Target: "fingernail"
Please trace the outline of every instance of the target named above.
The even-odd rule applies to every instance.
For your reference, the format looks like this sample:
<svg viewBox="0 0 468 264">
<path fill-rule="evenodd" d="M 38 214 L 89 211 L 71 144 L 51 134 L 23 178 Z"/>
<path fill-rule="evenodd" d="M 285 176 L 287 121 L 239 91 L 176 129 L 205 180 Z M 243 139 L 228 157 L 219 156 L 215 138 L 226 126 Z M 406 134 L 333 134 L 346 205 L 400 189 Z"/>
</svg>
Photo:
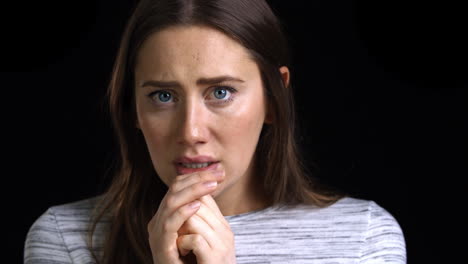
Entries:
<svg viewBox="0 0 468 264">
<path fill-rule="evenodd" d="M 206 182 L 202 183 L 206 186 L 205 187 L 211 188 L 216 186 L 217 184 L 217 182 L 215 181 L 208 181 L 210 182 Z"/>
</svg>

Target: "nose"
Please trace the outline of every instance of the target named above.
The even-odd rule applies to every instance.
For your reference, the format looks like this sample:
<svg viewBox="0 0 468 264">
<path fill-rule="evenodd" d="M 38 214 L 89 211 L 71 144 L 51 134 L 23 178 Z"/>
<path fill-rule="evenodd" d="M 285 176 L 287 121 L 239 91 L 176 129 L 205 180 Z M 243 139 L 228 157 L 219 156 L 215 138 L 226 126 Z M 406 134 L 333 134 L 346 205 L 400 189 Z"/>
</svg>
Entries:
<svg viewBox="0 0 468 264">
<path fill-rule="evenodd" d="M 179 136 L 178 143 L 182 145 L 193 146 L 206 143 L 208 139 L 208 133 L 206 125 L 207 113 L 205 108 L 203 104 L 198 102 L 196 99 L 187 99 L 181 108 L 179 114 L 179 120 L 177 129 Z"/>
</svg>

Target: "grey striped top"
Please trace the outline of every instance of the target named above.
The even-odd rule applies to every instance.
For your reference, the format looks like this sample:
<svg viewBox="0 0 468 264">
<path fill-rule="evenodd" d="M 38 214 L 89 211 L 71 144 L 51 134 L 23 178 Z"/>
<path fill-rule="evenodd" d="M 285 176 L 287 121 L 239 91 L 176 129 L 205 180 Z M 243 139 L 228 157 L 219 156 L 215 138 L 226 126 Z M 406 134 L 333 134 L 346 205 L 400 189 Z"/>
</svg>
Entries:
<svg viewBox="0 0 468 264">
<path fill-rule="evenodd" d="M 317 263 L 406 263 L 406 249 L 404 237 L 399 224 L 391 214 L 373 201 L 351 198 L 347 197 L 326 208 L 320 208 L 309 205 L 298 205 L 294 206 L 276 205 L 260 210 L 237 215 L 225 216 L 234 232 L 237 263 Z M 105 220 L 99 223 L 93 250 L 88 247 L 86 241 L 90 212 L 98 198 L 93 198 L 51 207 L 34 222 L 27 234 L 24 251 L 24 263 L 95 263 L 90 250 L 101 256 L 103 238 L 110 221 Z"/>
</svg>

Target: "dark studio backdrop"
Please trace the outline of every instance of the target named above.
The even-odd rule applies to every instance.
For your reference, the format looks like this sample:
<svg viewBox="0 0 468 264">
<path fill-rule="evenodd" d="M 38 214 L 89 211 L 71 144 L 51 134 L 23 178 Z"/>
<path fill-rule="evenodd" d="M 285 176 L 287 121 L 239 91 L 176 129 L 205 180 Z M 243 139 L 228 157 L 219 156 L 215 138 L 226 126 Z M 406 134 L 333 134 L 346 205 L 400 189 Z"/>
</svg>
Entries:
<svg viewBox="0 0 468 264">
<path fill-rule="evenodd" d="M 457 239 L 466 233 L 464 214 L 467 188 L 464 182 L 466 159 L 467 43 L 465 39 L 467 20 L 461 5 L 447 2 L 432 4 L 427 1 L 317 1 L 269 1 L 284 23 L 293 52 L 292 83 L 295 90 L 302 132 L 301 145 L 309 164 L 316 163 L 319 169 L 313 169 L 319 179 L 356 197 L 374 200 L 394 215 L 401 225 L 406 239 L 409 263 L 460 263 L 467 243 Z M 109 120 L 102 108 L 102 102 L 124 25 L 134 1 L 99 0 L 67 2 L 23 1 L 19 3 L 1 4 L 0 84 L 2 93 L 3 211 L 5 252 L 12 263 L 21 263 L 25 236 L 30 226 L 48 207 L 93 196 L 101 191 L 101 179 L 106 172 L 115 146 Z"/>
</svg>

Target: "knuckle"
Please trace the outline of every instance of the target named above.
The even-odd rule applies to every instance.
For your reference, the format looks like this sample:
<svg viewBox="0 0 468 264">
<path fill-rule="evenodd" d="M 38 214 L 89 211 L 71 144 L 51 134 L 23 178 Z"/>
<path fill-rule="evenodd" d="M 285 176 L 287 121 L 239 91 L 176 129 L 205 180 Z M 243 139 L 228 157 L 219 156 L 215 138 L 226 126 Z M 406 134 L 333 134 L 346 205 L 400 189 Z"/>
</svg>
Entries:
<svg viewBox="0 0 468 264">
<path fill-rule="evenodd" d="M 197 180 L 198 181 L 202 181 L 203 179 L 203 174 L 199 172 L 197 172 L 194 176 Z"/>
<path fill-rule="evenodd" d="M 201 186 L 199 182 L 198 184 L 194 184 L 190 187 L 191 191 L 192 194 L 196 194 L 199 193 L 201 188 L 199 187 Z"/>
<path fill-rule="evenodd" d="M 212 174 L 209 174 L 207 173 L 203 175 L 203 181 L 210 181 L 214 180 L 214 178 Z"/>
<path fill-rule="evenodd" d="M 173 183 L 181 182 L 186 176 L 187 175 L 177 175 L 174 180 Z"/>
<path fill-rule="evenodd" d="M 179 181 L 175 181 L 170 187 L 168 191 L 173 194 L 177 192 L 179 189 L 180 191 L 180 183 Z"/>
<path fill-rule="evenodd" d="M 171 193 L 175 193 L 178 186 L 179 186 L 179 182 L 177 181 L 173 182 L 169 187 L 168 192 Z"/>
<path fill-rule="evenodd" d="M 203 242 L 203 237 L 199 234 L 195 234 L 193 240 L 194 240 L 194 244 L 198 246 L 200 246 Z"/>
<path fill-rule="evenodd" d="M 206 179 L 213 179 L 214 177 L 213 171 L 209 170 L 205 171 L 203 171 L 204 175 Z"/>
<path fill-rule="evenodd" d="M 167 198 L 166 203 L 166 207 L 170 209 L 173 209 L 175 207 L 176 201 L 175 197 L 171 195 L 168 197 Z"/>
<path fill-rule="evenodd" d="M 167 221 L 163 223 L 162 228 L 163 232 L 165 232 L 165 233 L 170 231 L 171 230 L 171 226 L 169 222 Z"/>
<path fill-rule="evenodd" d="M 168 256 L 170 256 L 173 251 L 173 248 L 171 247 L 165 247 L 162 251 L 163 255 Z"/>
<path fill-rule="evenodd" d="M 186 208 L 182 207 L 180 208 L 174 212 L 174 213 L 177 218 L 181 218 L 185 219 L 186 217 L 186 210 L 183 210 Z"/>
</svg>

